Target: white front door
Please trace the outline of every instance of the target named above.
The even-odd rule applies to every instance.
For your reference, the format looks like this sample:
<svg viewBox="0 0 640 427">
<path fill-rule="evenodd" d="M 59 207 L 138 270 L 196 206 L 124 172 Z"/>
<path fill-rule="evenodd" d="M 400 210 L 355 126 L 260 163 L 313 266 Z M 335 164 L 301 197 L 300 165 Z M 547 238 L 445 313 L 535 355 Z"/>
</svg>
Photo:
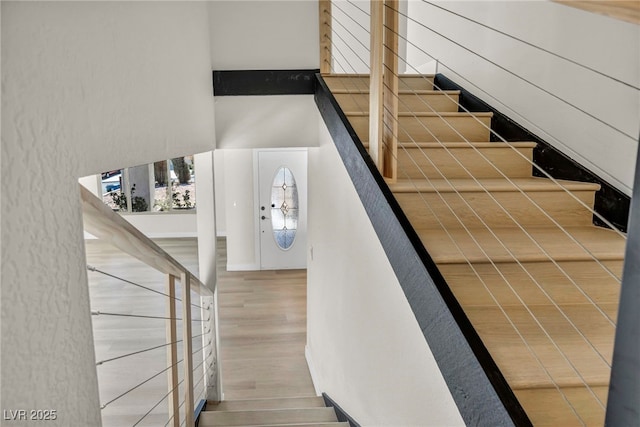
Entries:
<svg viewBox="0 0 640 427">
<path fill-rule="evenodd" d="M 261 269 L 289 269 L 306 268 L 306 259 L 307 155 L 307 149 L 289 149 L 285 150 L 256 150 L 258 198 L 256 209 L 256 215 L 258 223 L 259 245 L 259 252 Z"/>
</svg>

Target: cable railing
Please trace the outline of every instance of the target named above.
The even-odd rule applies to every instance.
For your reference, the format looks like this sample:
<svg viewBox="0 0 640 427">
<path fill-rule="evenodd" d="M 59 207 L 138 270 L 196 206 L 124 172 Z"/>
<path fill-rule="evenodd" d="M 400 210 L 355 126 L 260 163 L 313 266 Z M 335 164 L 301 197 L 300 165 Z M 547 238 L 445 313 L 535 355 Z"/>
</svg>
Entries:
<svg viewBox="0 0 640 427">
<path fill-rule="evenodd" d="M 163 425 L 167 426 L 194 425 L 196 413 L 206 400 L 217 400 L 218 379 L 216 358 L 215 309 L 212 292 L 177 261 L 156 244 L 143 235 L 89 192 L 81 188 L 84 212 L 85 230 L 100 240 L 111 244 L 121 251 L 117 256 L 104 256 L 100 253 L 91 253 L 89 244 L 87 256 L 92 265 L 88 265 L 96 360 L 103 426 Z"/>
<path fill-rule="evenodd" d="M 584 425 L 603 420 L 607 404 L 606 393 L 611 366 L 617 301 L 621 279 L 622 258 L 626 235 L 592 207 L 594 187 L 557 179 L 530 158 L 520 143 L 511 141 L 494 130 L 481 113 L 472 112 L 458 100 L 457 94 L 444 91 L 431 76 L 421 75 L 416 65 L 400 55 L 397 45 L 389 42 L 389 33 L 431 57 L 435 58 L 396 29 L 397 23 L 384 22 L 377 30 L 373 15 L 352 1 L 332 3 L 336 12 L 320 31 L 329 55 L 323 71 L 329 85 L 354 129 L 365 146 L 380 144 L 385 154 L 380 161 L 397 163 L 397 175 L 387 175 L 388 168 L 378 163 L 378 168 L 447 280 L 452 279 L 451 287 L 513 389 L 534 422 L 543 422 L 544 414 L 556 408 L 537 408 L 534 400 L 548 401 L 548 390 L 553 390 L 572 416 L 572 421 Z M 522 162 L 542 174 L 544 178 L 513 176 L 503 170 L 503 165 L 485 150 L 491 144 L 498 144 L 512 151 L 513 162 Z M 487 324 L 500 324 L 525 349 L 516 356 L 529 360 L 535 366 L 522 368 L 521 360 L 511 361 Z M 376 63 L 372 46 L 355 33 L 386 32 L 387 39 L 378 48 L 395 57 L 396 64 Z M 462 45 L 465 51 L 502 69 L 553 98 L 559 98 L 556 94 Z M 472 136 L 451 118 L 459 117 L 474 121 L 486 136 L 486 141 Z M 425 95 L 433 89 L 457 108 L 453 111 L 443 111 L 433 106 Z M 631 135 L 561 97 L 562 102 L 635 142 Z M 408 83 L 397 69 L 397 61 L 425 82 L 422 90 Z M 375 74 L 363 75 L 357 71 L 372 64 L 382 67 L 386 81 L 374 83 Z M 637 87 L 565 57 L 568 62 L 637 91 Z M 385 12 L 424 25 L 398 9 L 397 2 L 385 2 Z M 385 97 L 383 114 L 373 117 L 369 106 L 374 96 Z M 380 120 L 386 134 L 375 142 L 370 141 L 375 120 Z M 356 18 L 345 11 L 345 4 L 372 20 L 370 30 L 361 24 L 362 16 Z M 563 194 L 556 204 L 568 204 L 568 208 L 545 201 L 538 193 Z M 592 216 L 600 219 L 611 231 L 592 226 Z M 519 374 L 519 369 L 540 372 L 538 379 Z M 511 37 L 544 53 L 548 49 Z M 447 71 L 459 76 L 460 72 L 438 60 Z M 588 275 L 601 281 L 599 290 L 590 282 Z M 489 177 L 476 176 L 480 163 Z M 385 94 L 376 94 L 375 84 L 382 84 Z M 473 299 L 482 294 L 486 300 L 482 305 Z M 435 149 L 447 154 L 445 164 Z M 362 49 L 371 54 L 370 60 L 362 57 Z M 462 276 L 464 271 L 465 286 L 455 282 Z M 531 390 L 539 392 L 539 397 L 531 398 Z M 477 288 L 469 290 L 469 283 L 478 283 Z M 489 144 L 489 134 L 497 140 Z M 496 29 L 497 35 L 510 36 Z M 473 163 L 466 157 L 473 153 Z M 606 238 L 600 245 L 596 238 Z"/>
</svg>

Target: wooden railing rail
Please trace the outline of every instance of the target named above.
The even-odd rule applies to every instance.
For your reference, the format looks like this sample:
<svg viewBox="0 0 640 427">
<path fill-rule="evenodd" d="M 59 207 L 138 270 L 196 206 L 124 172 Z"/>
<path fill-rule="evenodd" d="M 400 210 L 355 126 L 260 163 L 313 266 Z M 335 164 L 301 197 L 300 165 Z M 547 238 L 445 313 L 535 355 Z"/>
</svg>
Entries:
<svg viewBox="0 0 640 427">
<path fill-rule="evenodd" d="M 101 240 L 109 243 L 162 273 L 178 277 L 188 270 L 135 227 L 107 206 L 103 202 L 84 187 L 80 186 L 84 223 L 84 227 L 86 231 Z M 201 295 L 209 296 L 213 293 L 201 282 L 197 278 L 192 276 L 191 281 L 191 289 Z"/>
</svg>

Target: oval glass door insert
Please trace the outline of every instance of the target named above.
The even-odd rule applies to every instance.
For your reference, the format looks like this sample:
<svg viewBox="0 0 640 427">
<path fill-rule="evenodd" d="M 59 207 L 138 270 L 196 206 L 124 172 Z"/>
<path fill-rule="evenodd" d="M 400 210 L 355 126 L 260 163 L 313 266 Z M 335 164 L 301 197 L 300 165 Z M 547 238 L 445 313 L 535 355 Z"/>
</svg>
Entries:
<svg viewBox="0 0 640 427">
<path fill-rule="evenodd" d="M 276 173 L 272 183 L 271 198 L 271 220 L 274 237 L 277 244 L 280 249 L 285 250 L 289 249 L 292 245 L 295 239 L 298 225 L 299 210 L 298 199 L 298 193 L 295 179 L 290 169 L 286 167 L 280 167 Z"/>
</svg>

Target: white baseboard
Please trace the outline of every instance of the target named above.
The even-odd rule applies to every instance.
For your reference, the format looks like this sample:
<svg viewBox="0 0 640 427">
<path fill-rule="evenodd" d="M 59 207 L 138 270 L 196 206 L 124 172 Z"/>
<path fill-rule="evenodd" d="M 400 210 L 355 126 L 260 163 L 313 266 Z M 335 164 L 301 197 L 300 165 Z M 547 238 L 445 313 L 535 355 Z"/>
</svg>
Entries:
<svg viewBox="0 0 640 427">
<path fill-rule="evenodd" d="M 305 356 L 312 381 L 315 391 L 317 396 L 322 396 L 322 391 L 319 383 L 318 378 L 312 358 L 308 345 L 305 345 Z"/>
</svg>

